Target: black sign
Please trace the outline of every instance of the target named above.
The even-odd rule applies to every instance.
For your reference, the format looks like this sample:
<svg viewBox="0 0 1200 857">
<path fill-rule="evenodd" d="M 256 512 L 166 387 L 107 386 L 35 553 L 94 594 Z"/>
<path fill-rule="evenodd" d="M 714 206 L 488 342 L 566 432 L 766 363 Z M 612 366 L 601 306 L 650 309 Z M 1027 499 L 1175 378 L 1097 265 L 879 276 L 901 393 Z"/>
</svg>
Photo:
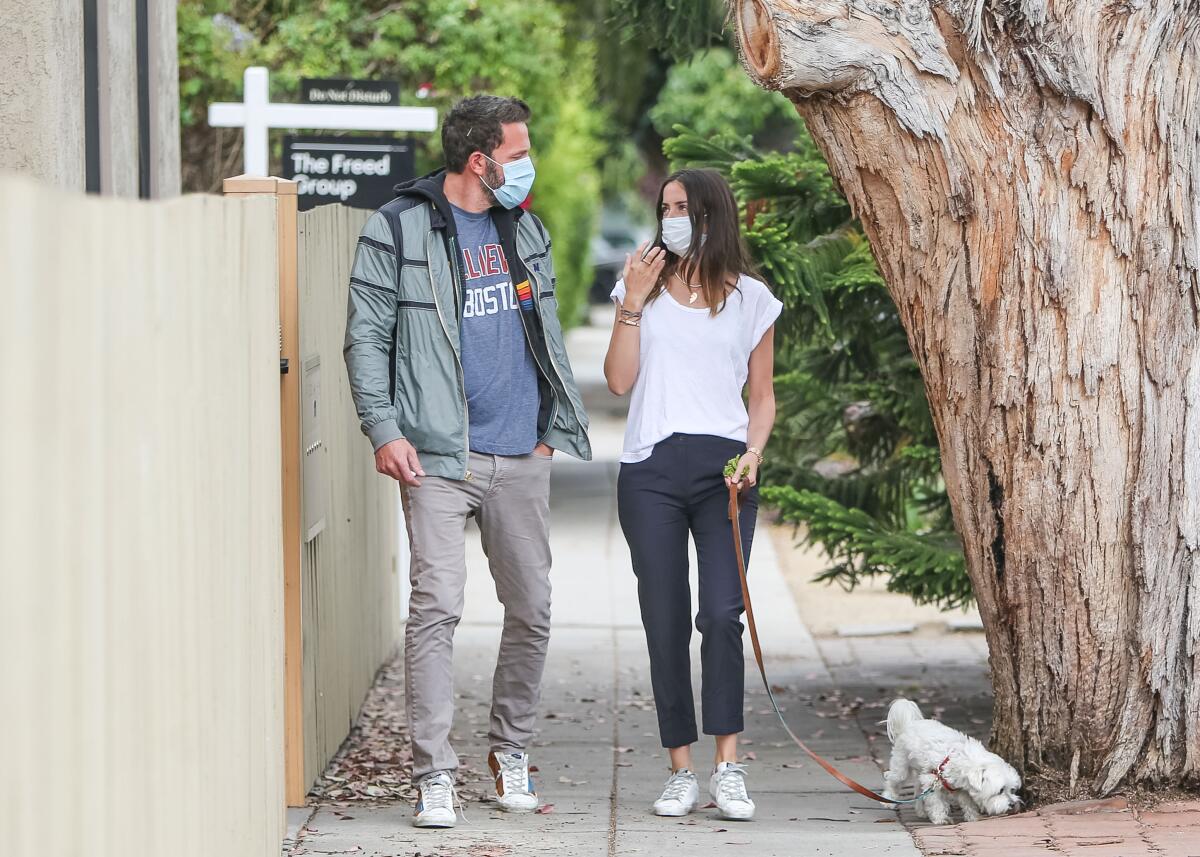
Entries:
<svg viewBox="0 0 1200 857">
<path fill-rule="evenodd" d="M 298 208 L 305 211 L 321 204 L 341 203 L 358 208 L 375 209 L 393 199 L 393 185 L 415 178 L 414 146 L 411 139 L 376 137 L 290 136 L 284 137 L 283 158 L 283 176 L 298 182 Z"/>
<path fill-rule="evenodd" d="M 303 103 L 314 104 L 374 106 L 395 106 L 399 104 L 399 83 L 392 81 L 333 79 L 314 79 L 302 78 L 301 83 L 301 98 Z"/>
</svg>

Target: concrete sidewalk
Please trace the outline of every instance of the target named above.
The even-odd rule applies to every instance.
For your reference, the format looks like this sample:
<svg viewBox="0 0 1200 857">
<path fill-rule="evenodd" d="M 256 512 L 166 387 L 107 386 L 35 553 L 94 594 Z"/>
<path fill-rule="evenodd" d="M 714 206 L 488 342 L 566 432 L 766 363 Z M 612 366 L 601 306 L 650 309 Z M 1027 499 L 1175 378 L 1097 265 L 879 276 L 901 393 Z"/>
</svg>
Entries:
<svg viewBox="0 0 1200 857">
<path fill-rule="evenodd" d="M 608 331 L 586 327 L 571 336 L 572 360 L 590 407 L 596 461 L 587 464 L 564 458 L 556 459 L 553 481 L 554 625 L 541 710 L 540 735 L 530 749 L 545 813 L 528 816 L 503 815 L 486 801 L 468 800 L 465 822 L 449 832 L 412 829 L 409 803 L 320 803 L 290 846 L 293 854 L 448 855 L 572 854 L 577 855 L 689 854 L 738 845 L 752 855 L 918 855 L 894 812 L 849 793 L 789 744 L 763 692 L 752 662 L 747 662 L 747 723 L 742 750 L 758 812 L 753 823 L 721 821 L 710 807 L 681 820 L 656 818 L 649 810 L 667 775 L 667 757 L 658 742 L 645 647 L 628 553 L 616 519 L 615 484 L 623 423 L 623 403 L 607 394 L 600 372 Z M 764 533 L 755 542 L 751 572 L 753 596 L 772 679 L 792 728 L 852 776 L 877 786 L 880 773 L 869 757 L 866 737 L 836 691 L 816 645 L 802 623 L 776 561 L 772 540 Z M 470 570 L 466 613 L 457 633 L 455 659 L 459 702 L 454 744 L 464 761 L 463 794 L 484 796 L 487 707 L 502 615 L 473 527 L 468 533 Z M 696 747 L 696 768 L 703 773 L 711 764 L 712 744 L 707 739 Z M 695 689 L 699 692 L 699 635 L 694 636 Z"/>
</svg>

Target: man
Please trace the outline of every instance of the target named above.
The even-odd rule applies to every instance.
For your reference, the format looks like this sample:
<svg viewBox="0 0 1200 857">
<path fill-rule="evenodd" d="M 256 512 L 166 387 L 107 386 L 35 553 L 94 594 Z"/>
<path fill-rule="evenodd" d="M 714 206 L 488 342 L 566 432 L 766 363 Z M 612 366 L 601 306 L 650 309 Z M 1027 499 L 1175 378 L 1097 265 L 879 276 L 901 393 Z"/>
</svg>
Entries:
<svg viewBox="0 0 1200 857">
<path fill-rule="evenodd" d="M 453 715 L 452 640 L 465 600 L 465 520 L 475 516 L 505 616 L 493 687 L 488 756 L 501 810 L 532 811 L 539 805 L 526 754 L 534 725 L 549 632 L 550 607 L 548 505 L 551 459 L 556 449 L 590 460 L 586 415 L 569 365 L 558 318 L 549 237 L 537 217 L 520 209 L 534 179 L 527 125 L 531 110 L 519 99 L 480 95 L 459 102 L 446 117 L 441 131 L 446 169 L 397 188 L 397 197 L 373 214 L 361 232 L 352 273 L 344 353 L 358 416 L 375 450 L 377 471 L 399 481 L 411 548 L 411 593 L 405 645 L 407 711 L 419 794 L 412 823 L 420 827 L 452 827 L 456 821 L 453 783 L 458 760 L 448 741 Z"/>
</svg>

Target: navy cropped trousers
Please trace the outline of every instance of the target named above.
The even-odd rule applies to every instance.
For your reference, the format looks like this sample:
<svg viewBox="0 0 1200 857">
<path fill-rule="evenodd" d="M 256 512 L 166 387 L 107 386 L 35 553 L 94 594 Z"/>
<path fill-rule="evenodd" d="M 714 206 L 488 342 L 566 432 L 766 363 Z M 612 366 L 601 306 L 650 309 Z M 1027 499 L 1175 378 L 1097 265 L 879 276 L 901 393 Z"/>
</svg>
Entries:
<svg viewBox="0 0 1200 857">
<path fill-rule="evenodd" d="M 621 526 L 631 552 L 648 651 L 662 747 L 673 748 L 695 743 L 697 734 L 690 665 L 691 603 L 689 576 L 688 533 L 694 538 L 698 562 L 699 609 L 694 622 L 701 635 L 701 701 L 703 732 L 712 736 L 743 732 L 744 668 L 741 615 L 744 608 L 728 511 L 728 492 L 723 473 L 726 461 L 745 452 L 744 442 L 706 435 L 675 434 L 657 444 L 648 460 L 621 465 L 618 483 L 618 509 Z M 748 563 L 758 503 L 756 487 L 741 493 L 741 535 Z"/>
</svg>

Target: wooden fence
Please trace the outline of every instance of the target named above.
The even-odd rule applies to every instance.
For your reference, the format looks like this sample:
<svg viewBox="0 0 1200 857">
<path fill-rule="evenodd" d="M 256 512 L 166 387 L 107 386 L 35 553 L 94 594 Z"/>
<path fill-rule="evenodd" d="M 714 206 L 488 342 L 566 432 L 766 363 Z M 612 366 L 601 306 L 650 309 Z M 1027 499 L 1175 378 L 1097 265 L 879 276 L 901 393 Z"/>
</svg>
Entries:
<svg viewBox="0 0 1200 857">
<path fill-rule="evenodd" d="M 369 212 L 329 204 L 299 215 L 299 341 L 303 439 L 305 546 L 302 556 L 304 782 L 311 785 L 349 732 L 377 669 L 399 644 L 401 598 L 399 585 L 408 555 L 401 556 L 398 491 L 394 482 L 377 474 L 370 443 L 360 431 L 342 356 L 349 274 L 358 234 Z"/>
<path fill-rule="evenodd" d="M 57 193 L 24 180 L 0 178 L 0 644 L 0 727 L 5 771 L 0 780 L 0 855 L 132 857 L 278 855 L 284 820 L 282 575 L 278 334 L 275 206 L 272 200 L 193 197 L 151 204 Z"/>
<path fill-rule="evenodd" d="M 350 730 L 373 675 L 399 642 L 404 549 L 395 484 L 375 474 L 370 446 L 358 430 L 341 354 L 349 266 L 364 214 L 332 206 L 296 218 L 294 183 L 271 179 L 229 181 L 226 199 L 204 195 L 153 203 L 69 196 L 23 180 L 0 177 L 0 641 L 0 730 L 6 765 L 0 784 L 0 856 L 263 857 L 280 853 L 285 803 L 302 804 L 308 788 Z"/>
</svg>

